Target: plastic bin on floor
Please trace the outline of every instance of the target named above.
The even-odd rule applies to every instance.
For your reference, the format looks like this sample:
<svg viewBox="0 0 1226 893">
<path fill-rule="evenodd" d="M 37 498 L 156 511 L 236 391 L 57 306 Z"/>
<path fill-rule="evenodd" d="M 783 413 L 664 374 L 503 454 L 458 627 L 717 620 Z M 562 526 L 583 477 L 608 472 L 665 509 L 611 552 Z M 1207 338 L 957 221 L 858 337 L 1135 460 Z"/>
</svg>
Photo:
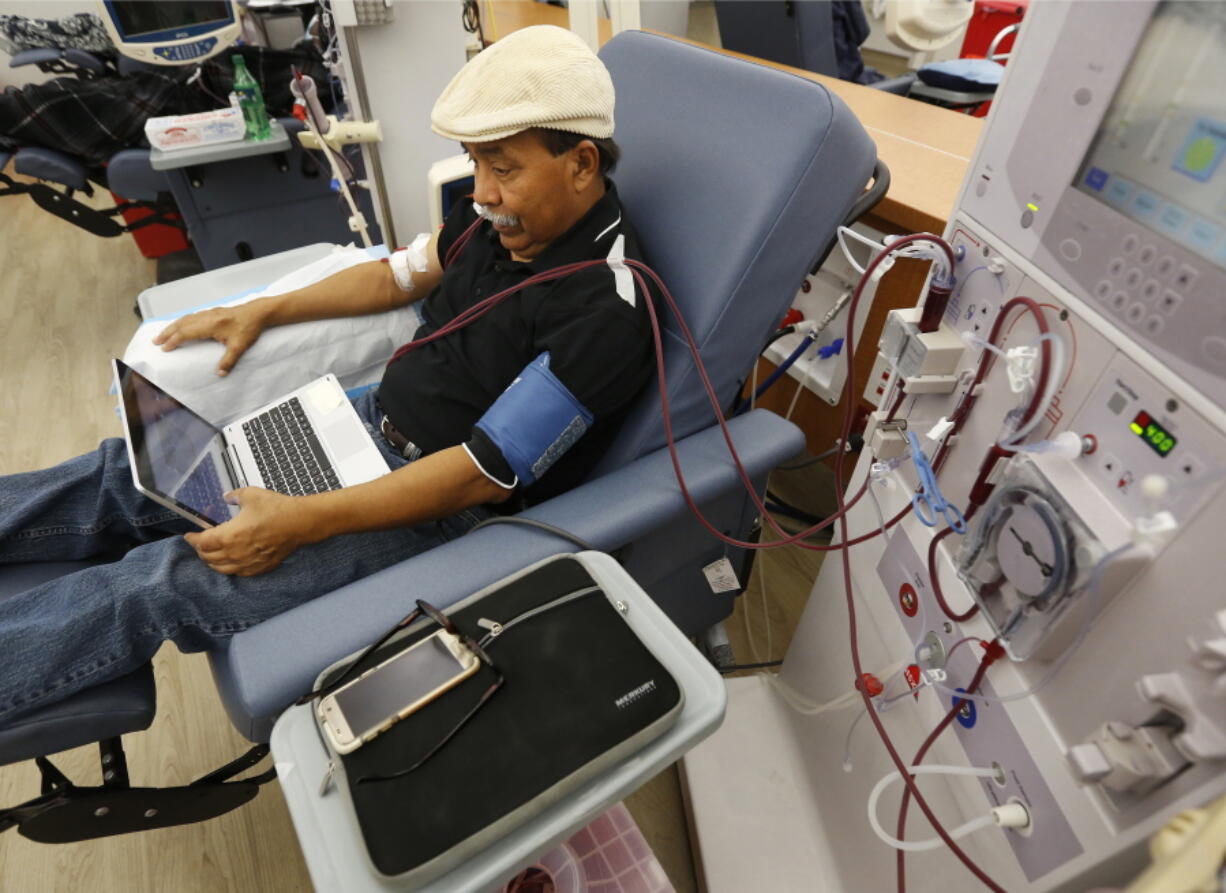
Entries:
<svg viewBox="0 0 1226 893">
<path fill-rule="evenodd" d="M 542 858 L 500 889 L 500 893 L 674 893 L 674 889 L 624 804 L 619 803 Z"/>
</svg>

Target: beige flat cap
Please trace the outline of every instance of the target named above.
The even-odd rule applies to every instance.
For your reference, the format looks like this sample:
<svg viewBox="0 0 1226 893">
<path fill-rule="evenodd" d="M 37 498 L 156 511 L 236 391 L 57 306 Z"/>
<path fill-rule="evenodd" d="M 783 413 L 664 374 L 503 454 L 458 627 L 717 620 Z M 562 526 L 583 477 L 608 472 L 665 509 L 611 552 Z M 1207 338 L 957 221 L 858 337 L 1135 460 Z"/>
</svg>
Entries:
<svg viewBox="0 0 1226 893">
<path fill-rule="evenodd" d="M 502 38 L 467 63 L 450 82 L 433 107 L 431 117 L 432 131 L 445 138 L 462 142 L 485 142 L 505 138 L 533 127 L 557 129 L 595 138 L 611 138 L 614 130 L 614 87 L 604 64 L 576 34 L 556 26 L 542 25 L 522 29 Z"/>
</svg>

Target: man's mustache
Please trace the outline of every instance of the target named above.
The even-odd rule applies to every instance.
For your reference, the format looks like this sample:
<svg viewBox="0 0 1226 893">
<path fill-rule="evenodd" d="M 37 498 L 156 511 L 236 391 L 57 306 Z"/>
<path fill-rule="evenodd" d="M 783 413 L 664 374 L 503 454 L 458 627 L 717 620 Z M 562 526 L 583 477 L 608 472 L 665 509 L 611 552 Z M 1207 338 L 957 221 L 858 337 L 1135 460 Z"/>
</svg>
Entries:
<svg viewBox="0 0 1226 893">
<path fill-rule="evenodd" d="M 499 214 L 474 201 L 473 206 L 478 215 L 494 224 L 504 227 L 513 227 L 519 225 L 519 218 L 515 216 Z"/>
</svg>

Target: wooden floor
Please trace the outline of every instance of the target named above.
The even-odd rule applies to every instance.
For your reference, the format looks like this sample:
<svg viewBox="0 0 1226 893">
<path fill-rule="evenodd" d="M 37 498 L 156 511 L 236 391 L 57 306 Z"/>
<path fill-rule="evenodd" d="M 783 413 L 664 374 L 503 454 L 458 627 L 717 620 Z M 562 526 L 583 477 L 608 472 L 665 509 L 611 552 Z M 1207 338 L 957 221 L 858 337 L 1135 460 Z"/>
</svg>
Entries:
<svg viewBox="0 0 1226 893">
<path fill-rule="evenodd" d="M 154 283 L 154 263 L 142 257 L 131 237 L 97 238 L 40 210 L 28 197 L 0 197 L 0 345 L 0 475 L 50 465 L 95 447 L 102 437 L 121 435 L 110 388 L 109 358 L 121 355 L 138 322 L 133 310 L 136 294 Z M 53 846 L 35 844 L 11 831 L 0 835 L 0 892 L 17 893 L 192 891 L 303 891 L 311 888 L 280 790 L 272 783 L 252 803 L 213 822 L 80 844 Z M 125 739 L 133 785 L 159 786 L 187 783 L 230 760 L 250 746 L 231 726 L 215 694 L 204 656 L 185 656 L 169 645 L 155 659 L 159 709 L 151 730 Z M 9 806 L 38 794 L 38 773 L 32 763 L 0 768 L 0 805 Z M 55 760 L 72 779 L 88 785 L 101 782 L 97 749 L 72 750 Z"/>
<path fill-rule="evenodd" d="M 24 197 L 0 198 L 0 299 L 3 310 L 0 370 L 0 475 L 50 465 L 94 447 L 100 438 L 120 434 L 110 387 L 108 359 L 121 354 L 137 323 L 132 307 L 138 292 L 154 283 L 154 263 L 142 258 L 131 238 L 100 239 L 48 215 Z M 71 845 L 49 846 L 32 843 L 11 831 L 0 835 L 0 890 L 4 893 L 91 893 L 308 891 L 310 883 L 279 787 L 272 783 L 249 805 L 208 823 Z M 231 727 L 216 696 L 204 657 L 183 655 L 167 645 L 155 659 L 159 709 L 151 730 L 125 738 L 133 784 L 151 786 L 187 783 L 230 760 L 249 746 Z M 781 657 L 818 568 L 813 554 L 790 549 L 765 554 L 729 626 L 740 662 Z M 626 801 L 678 891 L 697 891 L 676 770 L 670 768 Z M 826 478 L 820 468 L 778 476 L 776 485 L 794 502 L 815 510 L 826 496 Z M 0 768 L 0 806 L 14 805 L 38 794 L 37 769 L 29 763 Z M 100 783 L 96 748 L 80 748 L 55 758 L 70 777 L 83 784 Z M 745 642 L 745 609 L 755 631 L 756 656 Z M 770 598 L 765 610 L 759 595 L 764 574 Z M 771 628 L 772 647 L 766 653 L 766 622 Z"/>
</svg>

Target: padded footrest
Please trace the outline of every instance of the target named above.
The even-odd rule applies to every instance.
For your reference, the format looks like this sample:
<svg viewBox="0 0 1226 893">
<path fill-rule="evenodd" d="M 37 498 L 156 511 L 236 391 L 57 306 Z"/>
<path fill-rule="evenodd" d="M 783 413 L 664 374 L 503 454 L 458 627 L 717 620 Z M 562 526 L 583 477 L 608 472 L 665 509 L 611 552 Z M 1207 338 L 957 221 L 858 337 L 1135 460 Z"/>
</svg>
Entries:
<svg viewBox="0 0 1226 893">
<path fill-rule="evenodd" d="M 128 675 L 82 692 L 40 710 L 27 714 L 0 728 L 0 765 L 17 762 L 145 729 L 150 725 L 156 710 L 156 694 L 151 663 Z M 54 562 L 0 567 L 0 600 L 32 587 L 91 565 L 93 562 Z"/>
<path fill-rule="evenodd" d="M 30 177 L 57 182 L 75 189 L 84 189 L 87 183 L 87 171 L 84 165 L 70 156 L 54 150 L 40 147 L 25 147 L 17 150 L 15 168 L 16 172 Z"/>
</svg>

